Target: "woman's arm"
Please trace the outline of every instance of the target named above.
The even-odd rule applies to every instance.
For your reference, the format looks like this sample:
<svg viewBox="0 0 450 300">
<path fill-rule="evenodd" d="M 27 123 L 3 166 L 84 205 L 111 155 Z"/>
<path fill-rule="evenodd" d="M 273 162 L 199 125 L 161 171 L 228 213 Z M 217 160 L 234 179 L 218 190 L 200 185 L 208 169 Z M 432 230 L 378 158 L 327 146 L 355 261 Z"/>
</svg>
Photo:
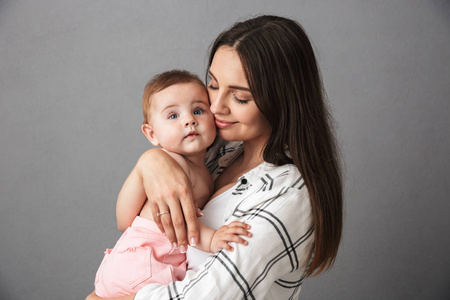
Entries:
<svg viewBox="0 0 450 300">
<path fill-rule="evenodd" d="M 197 216 L 197 208 L 193 200 L 193 193 L 191 183 L 186 174 L 179 164 L 164 151 L 158 148 L 154 148 L 147 151 L 141 156 L 135 168 L 137 175 L 141 178 L 153 217 L 160 230 L 165 233 L 172 244 L 175 242 L 180 246 L 189 244 L 188 239 L 195 244 L 199 240 L 199 236 Z M 165 214 L 156 218 L 156 213 L 170 210 L 170 214 Z"/>
</svg>

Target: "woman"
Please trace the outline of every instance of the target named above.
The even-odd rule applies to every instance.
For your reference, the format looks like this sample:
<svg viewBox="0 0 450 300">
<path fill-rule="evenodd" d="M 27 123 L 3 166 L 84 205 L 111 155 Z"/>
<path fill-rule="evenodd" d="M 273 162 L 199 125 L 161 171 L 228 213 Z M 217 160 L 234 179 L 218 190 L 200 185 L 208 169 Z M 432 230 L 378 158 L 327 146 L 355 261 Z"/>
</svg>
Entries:
<svg viewBox="0 0 450 300">
<path fill-rule="evenodd" d="M 223 250 L 213 255 L 200 265 L 197 272 L 188 272 L 185 279 L 165 286 L 149 285 L 136 294 L 135 299 L 292 299 L 298 297 L 303 279 L 331 267 L 336 257 L 342 229 L 342 183 L 336 148 L 324 99 L 321 80 L 312 47 L 303 29 L 295 21 L 275 16 L 262 16 L 236 24 L 217 38 L 211 49 L 208 72 L 208 88 L 211 105 L 220 137 L 209 151 L 207 162 L 215 180 L 215 190 L 211 201 L 205 208 L 219 201 L 224 212 L 220 221 L 240 220 L 251 225 L 253 235 L 247 246 L 236 245 L 234 252 Z M 155 218 L 170 240 L 181 246 L 187 245 L 183 215 L 187 223 L 189 240 L 194 244 L 198 239 L 194 209 L 186 179 L 179 167 L 158 149 L 152 149 L 142 156 L 136 167 L 141 172 L 148 197 L 152 204 L 153 216 L 162 211 L 171 212 Z M 87 299 L 96 299 L 94 294 Z"/>
</svg>

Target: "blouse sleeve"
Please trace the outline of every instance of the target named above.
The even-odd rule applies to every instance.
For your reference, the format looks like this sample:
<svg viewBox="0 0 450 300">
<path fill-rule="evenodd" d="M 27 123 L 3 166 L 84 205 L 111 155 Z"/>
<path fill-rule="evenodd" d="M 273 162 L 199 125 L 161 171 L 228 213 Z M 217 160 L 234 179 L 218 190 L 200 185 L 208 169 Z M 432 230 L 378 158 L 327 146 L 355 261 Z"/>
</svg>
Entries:
<svg viewBox="0 0 450 300">
<path fill-rule="evenodd" d="M 137 293 L 135 300 L 166 299 L 263 299 L 269 293 L 273 293 L 273 285 L 283 285 L 283 280 L 288 278 L 290 283 L 301 282 L 305 270 L 311 258 L 314 239 L 311 207 L 308 194 L 305 187 L 301 189 L 291 188 L 266 200 L 259 205 L 242 210 L 236 210 L 227 222 L 239 220 L 251 225 L 252 238 L 247 239 L 250 243 L 246 246 L 238 244 L 232 246 L 236 249 L 232 252 L 223 250 L 209 257 L 206 262 L 202 264 L 196 273 L 189 271 L 183 281 L 173 282 L 168 285 L 150 284 Z"/>
</svg>

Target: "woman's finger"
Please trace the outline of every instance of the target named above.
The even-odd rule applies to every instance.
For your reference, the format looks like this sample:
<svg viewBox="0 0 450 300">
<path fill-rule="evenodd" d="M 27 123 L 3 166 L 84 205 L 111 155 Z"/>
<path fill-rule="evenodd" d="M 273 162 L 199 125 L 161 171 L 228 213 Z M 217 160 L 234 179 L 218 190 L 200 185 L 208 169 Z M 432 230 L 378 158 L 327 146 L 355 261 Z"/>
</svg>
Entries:
<svg viewBox="0 0 450 300">
<path fill-rule="evenodd" d="M 193 245 L 197 244 L 199 240 L 199 227 L 197 217 L 197 206 L 194 201 L 192 195 L 192 190 L 185 190 L 180 199 L 180 203 L 182 207 L 185 223 L 186 221 L 187 233 L 187 237 L 190 241 L 186 241 L 186 245 L 188 244 Z M 180 240 L 180 245 L 185 243 L 181 243 L 180 238 L 177 230 L 177 235 L 179 242 Z M 186 231 L 183 232 L 186 233 Z"/>
<path fill-rule="evenodd" d="M 172 245 L 176 248 L 178 248 L 177 240 L 174 228 L 172 222 L 173 212 L 171 208 L 165 203 L 163 203 L 159 206 L 158 210 L 159 216 L 156 214 L 154 219 L 158 220 L 163 228 L 164 232 Z M 160 214 L 163 212 L 167 212 L 169 213 Z"/>
<path fill-rule="evenodd" d="M 153 217 L 153 221 L 155 222 L 159 229 L 162 233 L 165 233 L 165 230 L 163 225 L 162 225 L 160 217 L 157 215 L 160 211 L 159 207 L 153 202 L 148 201 L 148 204 L 150 208 L 151 213 Z"/>
<path fill-rule="evenodd" d="M 201 209 L 197 207 L 196 209 L 196 213 L 197 217 L 202 217 L 204 215 Z"/>
<path fill-rule="evenodd" d="M 169 239 L 171 243 L 182 242 L 186 244 L 186 231 L 184 223 L 183 215 L 179 202 L 183 194 L 179 192 L 186 188 L 192 189 L 189 179 L 184 171 L 178 163 L 165 152 L 163 150 L 154 148 L 147 151 L 141 156 L 136 167 L 142 179 L 147 198 L 158 206 L 158 211 L 151 211 L 154 215 L 159 212 L 164 211 L 163 209 L 169 208 L 170 216 L 162 215 L 161 218 L 156 217 L 156 223 L 160 219 L 158 226 L 161 226 Z"/>
<path fill-rule="evenodd" d="M 173 241 L 171 238 L 170 240 L 177 248 L 179 247 L 181 253 L 186 252 L 188 243 L 187 240 L 186 230 L 183 213 L 181 209 L 179 201 L 170 201 L 169 204 L 170 214 L 170 218 L 162 218 L 163 224 L 166 220 L 168 227 L 170 221 L 170 229 L 173 233 Z"/>
<path fill-rule="evenodd" d="M 166 235 L 171 244 L 175 247 L 174 248 L 178 249 L 178 246 L 176 236 L 174 229 L 172 225 L 172 222 L 170 214 L 163 214 L 158 217 L 161 221 L 162 225 L 164 226 L 165 232 Z"/>
</svg>

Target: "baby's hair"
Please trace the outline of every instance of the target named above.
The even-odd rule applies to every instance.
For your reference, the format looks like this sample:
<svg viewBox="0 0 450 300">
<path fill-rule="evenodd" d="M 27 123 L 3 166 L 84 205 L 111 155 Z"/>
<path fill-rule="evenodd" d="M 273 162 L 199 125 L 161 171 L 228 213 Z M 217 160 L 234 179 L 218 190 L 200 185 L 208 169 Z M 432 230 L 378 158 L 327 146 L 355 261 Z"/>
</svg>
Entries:
<svg viewBox="0 0 450 300">
<path fill-rule="evenodd" d="M 145 87 L 142 100 L 142 104 L 144 120 L 143 123 L 148 124 L 150 117 L 150 112 L 151 102 L 150 97 L 155 94 L 173 85 L 183 83 L 197 83 L 202 86 L 205 86 L 198 76 L 185 70 L 174 69 L 174 70 L 167 71 L 156 75 L 149 81 L 147 83 Z"/>
</svg>

